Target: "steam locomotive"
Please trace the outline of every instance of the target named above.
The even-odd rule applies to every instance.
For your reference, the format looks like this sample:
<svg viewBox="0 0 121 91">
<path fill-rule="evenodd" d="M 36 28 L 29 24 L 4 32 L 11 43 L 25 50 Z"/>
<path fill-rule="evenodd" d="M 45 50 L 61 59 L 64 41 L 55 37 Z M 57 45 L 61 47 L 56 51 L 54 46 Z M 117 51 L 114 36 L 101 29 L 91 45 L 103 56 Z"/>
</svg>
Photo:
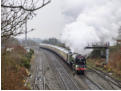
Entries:
<svg viewBox="0 0 121 91">
<path fill-rule="evenodd" d="M 86 69 L 86 61 L 85 57 L 79 54 L 75 53 L 69 53 L 68 55 L 69 59 L 68 57 L 68 63 L 71 67 L 72 65 L 73 70 L 77 73 L 79 73 L 84 74 L 84 73 Z"/>
<path fill-rule="evenodd" d="M 41 48 L 42 48 L 46 49 L 55 53 L 62 58 L 63 58 L 66 63 L 70 65 L 75 72 L 78 73 L 84 74 L 86 69 L 86 61 L 85 57 L 77 53 L 73 53 L 63 48 L 57 46 L 46 44 L 41 44 Z"/>
</svg>

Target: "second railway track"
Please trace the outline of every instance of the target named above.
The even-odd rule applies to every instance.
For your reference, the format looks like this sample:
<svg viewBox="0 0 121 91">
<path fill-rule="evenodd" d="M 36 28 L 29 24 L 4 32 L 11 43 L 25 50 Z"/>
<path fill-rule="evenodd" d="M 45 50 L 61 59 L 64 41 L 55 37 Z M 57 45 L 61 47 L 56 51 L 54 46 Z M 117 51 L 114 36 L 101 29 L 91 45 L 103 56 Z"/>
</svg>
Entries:
<svg viewBox="0 0 121 91">
<path fill-rule="evenodd" d="M 111 83 L 119 88 L 121 88 L 121 82 L 120 82 L 116 80 L 104 73 L 98 70 L 92 69 L 87 68 L 89 69 L 89 70 L 96 73 L 97 74 L 99 75 L 97 76 L 103 77 L 101 78 L 105 79 L 110 85 Z"/>
</svg>

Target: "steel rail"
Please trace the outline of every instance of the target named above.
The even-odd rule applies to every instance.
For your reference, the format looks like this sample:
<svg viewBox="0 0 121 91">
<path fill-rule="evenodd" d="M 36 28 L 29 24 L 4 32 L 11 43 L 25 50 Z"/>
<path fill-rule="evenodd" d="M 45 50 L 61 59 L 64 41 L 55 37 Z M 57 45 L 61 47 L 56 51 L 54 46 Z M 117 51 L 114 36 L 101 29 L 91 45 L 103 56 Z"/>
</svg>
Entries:
<svg viewBox="0 0 121 91">
<path fill-rule="evenodd" d="M 57 61 L 53 60 L 52 61 L 54 62 L 51 62 L 52 66 L 52 68 L 53 66 L 56 71 L 56 73 L 58 73 L 60 77 L 61 81 L 62 79 L 63 84 L 65 87 L 65 88 L 69 90 L 70 89 L 74 89 L 78 90 L 79 88 L 72 79 L 69 75 L 65 70 L 63 66 L 58 62 L 60 61 L 55 60 Z M 57 69 L 57 67 L 58 67 L 58 68 Z M 73 85 L 72 86 L 72 84 L 73 84 Z"/>
</svg>

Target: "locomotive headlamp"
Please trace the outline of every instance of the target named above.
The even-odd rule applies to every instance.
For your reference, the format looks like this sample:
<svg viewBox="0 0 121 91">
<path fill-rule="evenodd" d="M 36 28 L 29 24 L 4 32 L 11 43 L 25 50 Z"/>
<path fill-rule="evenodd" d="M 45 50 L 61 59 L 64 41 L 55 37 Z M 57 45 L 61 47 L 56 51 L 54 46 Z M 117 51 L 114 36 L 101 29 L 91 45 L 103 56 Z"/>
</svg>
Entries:
<svg viewBox="0 0 121 91">
<path fill-rule="evenodd" d="M 79 65 L 76 65 L 76 68 L 79 68 Z"/>
</svg>

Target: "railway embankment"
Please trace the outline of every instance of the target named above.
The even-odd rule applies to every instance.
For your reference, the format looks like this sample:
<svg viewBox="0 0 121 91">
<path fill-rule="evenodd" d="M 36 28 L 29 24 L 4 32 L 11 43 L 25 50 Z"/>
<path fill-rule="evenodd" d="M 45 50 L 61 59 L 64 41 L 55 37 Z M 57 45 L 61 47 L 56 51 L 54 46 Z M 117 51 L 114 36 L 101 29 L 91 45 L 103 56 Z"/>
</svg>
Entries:
<svg viewBox="0 0 121 91">
<path fill-rule="evenodd" d="M 105 59 L 103 58 L 89 58 L 87 61 L 87 65 L 89 68 L 101 71 L 113 78 L 117 80 L 121 81 L 121 46 L 119 45 L 115 46 L 110 47 L 110 50 L 109 61 L 107 65 L 104 65 L 105 61 Z"/>
<path fill-rule="evenodd" d="M 28 52 L 24 49 L 25 48 L 19 45 L 11 45 L 11 47 L 7 47 L 6 49 L 2 49 L 1 58 L 2 58 L 1 63 L 1 69 L 2 67 L 1 72 L 2 70 L 1 79 L 1 89 L 6 90 L 12 90 L 16 89 L 17 90 L 22 89 L 20 90 L 25 89 L 23 90 L 27 89 L 31 89 L 28 86 L 28 84 L 25 85 L 26 81 L 26 79 L 30 74 L 29 75 L 29 70 L 31 65 L 30 64 L 32 58 L 33 52 L 34 54 L 33 50 L 31 50 Z"/>
</svg>

